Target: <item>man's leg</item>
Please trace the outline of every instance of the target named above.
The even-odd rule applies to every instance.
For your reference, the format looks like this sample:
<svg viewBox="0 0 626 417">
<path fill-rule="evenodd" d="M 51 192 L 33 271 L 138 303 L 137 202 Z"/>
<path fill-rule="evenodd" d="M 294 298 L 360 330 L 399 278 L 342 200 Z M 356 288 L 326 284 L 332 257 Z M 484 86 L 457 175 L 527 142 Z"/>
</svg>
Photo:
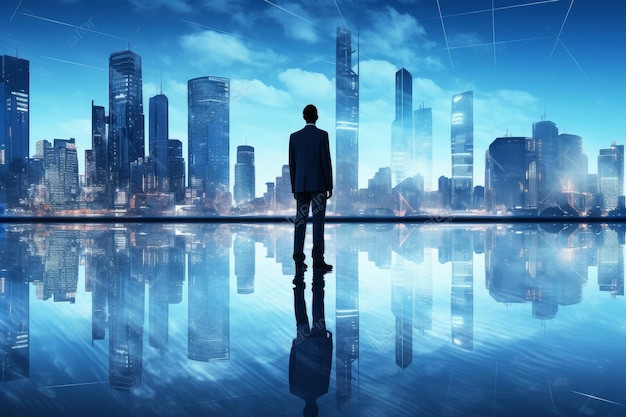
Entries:
<svg viewBox="0 0 626 417">
<path fill-rule="evenodd" d="M 325 221 L 326 199 L 326 194 L 321 192 L 319 193 L 312 194 L 311 204 L 313 212 L 313 244 L 312 255 L 314 262 L 323 262 L 324 258 L 324 225 Z"/>
<path fill-rule="evenodd" d="M 310 193 L 296 193 L 296 198 L 297 208 L 294 225 L 294 245 L 293 258 L 296 264 L 302 264 L 305 258 L 304 251 L 304 245 L 307 221 L 309 214 L 309 207 L 311 200 Z"/>
</svg>

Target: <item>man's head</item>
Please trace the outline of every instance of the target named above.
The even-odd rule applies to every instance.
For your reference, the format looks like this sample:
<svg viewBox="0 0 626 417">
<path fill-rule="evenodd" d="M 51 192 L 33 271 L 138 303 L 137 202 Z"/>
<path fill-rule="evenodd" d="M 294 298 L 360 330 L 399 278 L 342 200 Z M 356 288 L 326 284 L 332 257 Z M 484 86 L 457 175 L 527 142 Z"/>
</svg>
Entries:
<svg viewBox="0 0 626 417">
<path fill-rule="evenodd" d="M 312 104 L 308 104 L 303 110 L 303 117 L 307 123 L 314 123 L 317 121 L 318 117 L 317 108 L 313 105 Z"/>
</svg>

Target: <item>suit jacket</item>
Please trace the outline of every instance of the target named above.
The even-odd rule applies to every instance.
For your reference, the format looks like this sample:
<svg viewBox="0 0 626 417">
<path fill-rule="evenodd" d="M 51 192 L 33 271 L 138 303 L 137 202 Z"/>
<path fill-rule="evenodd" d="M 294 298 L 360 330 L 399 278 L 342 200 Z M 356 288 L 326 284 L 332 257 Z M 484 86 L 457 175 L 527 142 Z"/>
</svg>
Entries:
<svg viewBox="0 0 626 417">
<path fill-rule="evenodd" d="M 333 186 L 331 160 L 329 146 L 328 133 L 312 124 L 307 124 L 304 128 L 291 134 L 289 144 L 289 163 L 292 193 L 307 192 L 321 192 L 332 191 Z"/>
</svg>

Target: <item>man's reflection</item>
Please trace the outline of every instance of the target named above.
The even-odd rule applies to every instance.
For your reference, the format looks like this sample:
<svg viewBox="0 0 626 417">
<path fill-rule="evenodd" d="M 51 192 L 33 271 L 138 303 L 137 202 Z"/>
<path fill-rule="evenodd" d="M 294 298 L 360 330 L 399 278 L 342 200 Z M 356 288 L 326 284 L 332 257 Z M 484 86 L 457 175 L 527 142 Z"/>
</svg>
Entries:
<svg viewBox="0 0 626 417">
<path fill-rule="evenodd" d="M 327 271 L 314 269 L 312 285 L 312 312 L 313 326 L 311 327 L 308 316 L 304 294 L 305 289 L 304 276 L 304 270 L 298 270 L 294 279 L 294 306 L 297 328 L 297 334 L 292 343 L 289 365 L 289 376 L 290 392 L 304 400 L 305 404 L 303 412 L 303 416 L 318 416 L 319 408 L 316 403 L 316 399 L 328 392 L 332 357 L 332 333 L 326 329 L 324 310 L 324 276 Z"/>
</svg>

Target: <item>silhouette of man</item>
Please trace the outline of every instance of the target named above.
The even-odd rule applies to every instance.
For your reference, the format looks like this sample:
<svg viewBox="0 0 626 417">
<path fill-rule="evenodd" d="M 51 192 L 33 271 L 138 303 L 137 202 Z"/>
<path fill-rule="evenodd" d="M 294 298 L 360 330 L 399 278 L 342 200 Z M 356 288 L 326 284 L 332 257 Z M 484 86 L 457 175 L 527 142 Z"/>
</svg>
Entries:
<svg viewBox="0 0 626 417">
<path fill-rule="evenodd" d="M 289 376 L 290 392 L 304 400 L 305 404 L 303 411 L 304 417 L 315 416 L 319 414 L 317 399 L 328 392 L 332 361 L 332 333 L 328 331 L 325 324 L 324 303 L 324 274 L 329 271 L 318 269 L 313 271 L 312 292 L 312 310 L 313 327 L 310 326 L 304 294 L 305 288 L 303 270 L 296 271 L 296 276 L 294 280 L 294 310 L 296 318 L 297 332 L 296 338 L 293 339 L 289 363 Z"/>
<path fill-rule="evenodd" d="M 331 198 L 333 186 L 331 161 L 328 135 L 326 131 L 317 128 L 315 124 L 318 118 L 317 108 L 310 103 L 303 110 L 303 116 L 307 125 L 302 129 L 291 134 L 289 144 L 289 166 L 292 191 L 297 203 L 297 209 L 295 218 L 293 258 L 297 269 L 306 269 L 304 250 L 304 243 L 310 206 L 313 211 L 313 241 L 312 256 L 314 269 L 332 270 L 332 266 L 324 262 L 324 229 L 326 205 L 327 199 Z"/>
</svg>

